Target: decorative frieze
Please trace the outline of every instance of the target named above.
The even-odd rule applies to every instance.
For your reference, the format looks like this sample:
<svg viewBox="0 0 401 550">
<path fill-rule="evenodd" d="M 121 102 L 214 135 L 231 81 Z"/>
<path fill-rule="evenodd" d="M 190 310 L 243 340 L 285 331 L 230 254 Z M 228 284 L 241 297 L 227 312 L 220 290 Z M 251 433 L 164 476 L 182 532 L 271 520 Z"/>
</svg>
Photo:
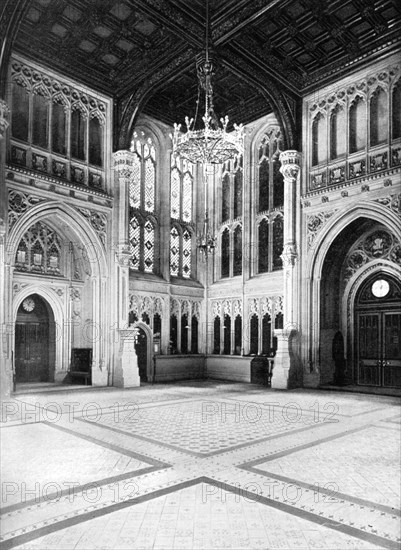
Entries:
<svg viewBox="0 0 401 550">
<path fill-rule="evenodd" d="M 379 154 L 371 155 L 370 158 L 370 172 L 373 172 L 386 169 L 388 168 L 388 155 L 387 151 Z"/>
<path fill-rule="evenodd" d="M 155 314 L 159 314 L 162 319 L 164 317 L 165 303 L 164 298 L 156 296 L 142 296 L 134 294 L 131 294 L 129 298 L 129 311 L 135 314 L 138 319 L 142 319 L 142 314 L 145 313 L 150 320 Z M 173 300 L 171 303 L 171 311 L 179 311 L 180 305 L 178 300 Z"/>
<path fill-rule="evenodd" d="M 321 188 L 326 186 L 327 184 L 327 175 L 326 171 L 316 174 L 311 174 L 311 176 L 310 189 L 313 190 Z"/>
<path fill-rule="evenodd" d="M 344 181 L 345 181 L 345 164 L 338 166 L 329 169 L 329 183 L 330 185 L 340 183 Z"/>
<path fill-rule="evenodd" d="M 364 160 L 360 160 L 349 164 L 349 177 L 350 179 L 366 175 L 366 161 Z"/>
<path fill-rule="evenodd" d="M 392 166 L 399 166 L 401 163 L 401 147 L 393 147 L 392 150 L 391 154 L 392 156 Z"/>
</svg>

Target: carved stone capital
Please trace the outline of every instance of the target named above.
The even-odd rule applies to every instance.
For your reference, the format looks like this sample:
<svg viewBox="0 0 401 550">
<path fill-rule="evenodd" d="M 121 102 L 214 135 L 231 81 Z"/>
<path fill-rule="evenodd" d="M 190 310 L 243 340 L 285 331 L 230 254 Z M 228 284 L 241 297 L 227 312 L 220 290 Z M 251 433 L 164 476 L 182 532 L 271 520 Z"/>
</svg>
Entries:
<svg viewBox="0 0 401 550">
<path fill-rule="evenodd" d="M 134 161 L 135 157 L 135 153 L 127 150 L 120 150 L 112 154 L 114 163 L 113 168 L 120 176 L 125 177 L 129 177 L 133 169 Z"/>
<path fill-rule="evenodd" d="M 301 153 L 295 150 L 288 150 L 281 153 L 279 159 L 281 163 L 280 171 L 283 175 L 285 179 L 294 180 L 297 178 L 300 170 L 301 158 Z"/>
<path fill-rule="evenodd" d="M 4 138 L 5 137 L 5 133 L 9 125 L 8 118 L 9 118 L 10 110 L 7 104 L 4 100 L 0 99 L 0 140 Z"/>
</svg>

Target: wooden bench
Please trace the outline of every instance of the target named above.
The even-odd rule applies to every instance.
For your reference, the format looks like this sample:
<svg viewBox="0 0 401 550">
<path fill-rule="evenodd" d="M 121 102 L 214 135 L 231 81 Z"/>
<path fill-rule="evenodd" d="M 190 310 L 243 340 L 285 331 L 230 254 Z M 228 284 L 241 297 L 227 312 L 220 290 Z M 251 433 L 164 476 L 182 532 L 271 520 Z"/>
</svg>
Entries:
<svg viewBox="0 0 401 550">
<path fill-rule="evenodd" d="M 91 383 L 92 352 L 92 349 L 88 348 L 73 348 L 71 352 L 71 365 L 69 373 L 71 379 L 80 378 L 84 379 L 85 385 L 90 385 Z"/>
</svg>

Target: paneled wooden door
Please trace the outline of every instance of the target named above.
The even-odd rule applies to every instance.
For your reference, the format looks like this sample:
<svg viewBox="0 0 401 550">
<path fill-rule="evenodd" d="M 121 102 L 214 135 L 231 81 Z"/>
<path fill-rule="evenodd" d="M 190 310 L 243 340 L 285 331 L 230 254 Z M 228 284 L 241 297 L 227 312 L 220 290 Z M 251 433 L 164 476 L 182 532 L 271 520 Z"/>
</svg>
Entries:
<svg viewBox="0 0 401 550">
<path fill-rule="evenodd" d="M 401 313 L 388 311 L 373 313 L 358 313 L 358 330 L 357 338 L 358 362 L 357 383 L 363 385 L 389 387 L 401 387 L 401 356 L 400 352 L 401 320 Z"/>
<path fill-rule="evenodd" d="M 48 381 L 49 377 L 49 327 L 48 323 L 40 322 L 16 322 L 15 345 L 15 361 L 16 383 L 27 382 L 39 382 Z"/>
</svg>

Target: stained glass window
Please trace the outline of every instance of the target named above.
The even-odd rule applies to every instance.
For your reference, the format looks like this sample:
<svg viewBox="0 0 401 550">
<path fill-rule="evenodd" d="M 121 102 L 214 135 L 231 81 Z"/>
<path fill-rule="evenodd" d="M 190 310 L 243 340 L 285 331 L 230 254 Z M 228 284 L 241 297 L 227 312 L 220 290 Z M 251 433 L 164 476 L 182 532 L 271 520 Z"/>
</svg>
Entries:
<svg viewBox="0 0 401 550">
<path fill-rule="evenodd" d="M 170 272 L 172 276 L 178 276 L 179 272 L 180 245 L 180 236 L 176 228 L 172 227 L 170 234 Z"/>
<path fill-rule="evenodd" d="M 262 273 L 283 268 L 280 256 L 283 248 L 283 219 L 280 211 L 284 202 L 284 179 L 280 170 L 281 164 L 278 160 L 282 145 L 282 138 L 280 128 L 273 126 L 263 136 L 259 145 L 259 202 L 256 210 L 261 214 L 258 218 L 256 228 L 258 243 L 255 253 L 257 253 L 257 272 Z"/>
<path fill-rule="evenodd" d="M 154 228 L 152 223 L 148 220 L 144 226 L 144 272 L 153 272 L 154 266 Z"/>
<path fill-rule="evenodd" d="M 132 163 L 129 179 L 130 236 L 130 247 L 131 255 L 130 268 L 152 274 L 157 269 L 155 261 L 156 239 L 157 226 L 154 217 L 149 215 L 155 211 L 156 163 L 156 151 L 151 138 L 146 136 L 143 131 L 134 131 L 132 143 L 131 141 Z"/>
<path fill-rule="evenodd" d="M 137 217 L 132 217 L 130 224 L 129 236 L 130 242 L 130 267 L 138 271 L 140 264 L 140 227 Z"/>
<path fill-rule="evenodd" d="M 145 162 L 145 209 L 149 212 L 153 212 L 155 205 L 155 168 L 154 163 L 152 158 L 147 158 Z"/>
<path fill-rule="evenodd" d="M 170 274 L 173 276 L 181 276 L 185 278 L 191 278 L 192 248 L 192 238 L 189 224 L 192 220 L 193 167 L 191 163 L 186 160 L 181 159 L 179 155 L 171 155 L 171 162 L 170 187 L 170 215 L 172 220 L 176 220 L 171 230 L 170 247 Z"/>
<path fill-rule="evenodd" d="M 183 232 L 183 242 L 182 247 L 183 251 L 182 256 L 182 274 L 184 278 L 190 278 L 191 274 L 191 258 L 192 246 L 191 235 L 188 230 L 185 229 Z"/>
<path fill-rule="evenodd" d="M 175 167 L 171 173 L 171 217 L 175 219 L 179 219 L 180 215 L 180 174 L 179 170 Z"/>
<path fill-rule="evenodd" d="M 141 161 L 139 155 L 135 154 L 133 160 L 132 172 L 131 174 L 129 188 L 130 206 L 134 208 L 140 208 L 141 190 Z"/>
<path fill-rule="evenodd" d="M 182 209 L 182 217 L 183 221 L 187 222 L 191 222 L 192 218 L 192 176 L 188 172 L 184 174 L 183 182 L 183 186 Z"/>
</svg>

